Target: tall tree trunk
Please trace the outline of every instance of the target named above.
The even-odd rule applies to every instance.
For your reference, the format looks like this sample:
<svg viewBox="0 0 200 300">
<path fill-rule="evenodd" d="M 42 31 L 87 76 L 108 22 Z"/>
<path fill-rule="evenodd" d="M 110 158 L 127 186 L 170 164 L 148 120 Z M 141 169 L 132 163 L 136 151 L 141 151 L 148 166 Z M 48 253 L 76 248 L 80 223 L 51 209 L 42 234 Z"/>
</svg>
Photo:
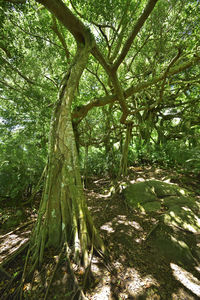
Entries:
<svg viewBox="0 0 200 300">
<path fill-rule="evenodd" d="M 84 158 L 84 179 L 83 177 L 84 183 L 84 187 L 87 187 L 88 181 L 88 156 L 89 148 L 89 144 L 86 143 L 84 149 L 85 149 Z"/>
<path fill-rule="evenodd" d="M 88 265 L 88 251 L 92 245 L 102 251 L 104 250 L 103 242 L 97 233 L 87 207 L 84 195 L 79 168 L 78 156 L 71 118 L 71 104 L 75 96 L 78 84 L 82 73 L 87 63 L 90 50 L 85 47 L 79 45 L 74 62 L 67 75 L 61 89 L 59 100 L 57 104 L 52 118 L 52 122 L 49 145 L 49 157 L 47 175 L 39 212 L 37 223 L 31 241 L 31 249 L 34 265 L 42 263 L 45 248 L 50 246 L 57 248 L 62 246 L 65 242 L 69 245 L 73 245 L 74 253 L 76 259 L 81 259 L 84 265 Z"/>
<path fill-rule="evenodd" d="M 131 138 L 132 133 L 132 129 L 133 125 L 134 124 L 130 123 L 128 125 L 127 123 L 126 134 L 125 140 L 124 144 L 121 159 L 120 163 L 119 176 L 117 177 L 123 177 L 127 175 L 127 171 L 128 157 L 128 151 Z"/>
<path fill-rule="evenodd" d="M 108 109 L 105 107 L 102 108 L 104 115 L 105 119 L 106 131 L 106 136 L 104 140 L 105 154 L 106 155 L 108 174 L 112 177 L 114 177 L 114 158 L 113 147 L 113 143 L 111 140 L 111 129 L 110 131 L 112 120 L 112 112 L 113 104 L 111 104 Z"/>
</svg>

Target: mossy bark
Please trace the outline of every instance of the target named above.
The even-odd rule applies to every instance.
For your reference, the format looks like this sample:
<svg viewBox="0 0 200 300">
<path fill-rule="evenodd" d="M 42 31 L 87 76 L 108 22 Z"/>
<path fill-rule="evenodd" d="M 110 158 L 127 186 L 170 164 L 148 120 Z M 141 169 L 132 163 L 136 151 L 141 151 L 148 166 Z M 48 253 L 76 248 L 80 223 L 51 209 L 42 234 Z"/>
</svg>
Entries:
<svg viewBox="0 0 200 300">
<path fill-rule="evenodd" d="M 132 127 L 133 127 L 132 123 L 128 124 L 127 123 L 126 134 L 125 140 L 124 144 L 121 158 L 120 165 L 119 173 L 118 177 L 123 177 L 127 175 L 128 158 L 128 154 L 129 146 L 131 140 L 132 132 Z"/>
<path fill-rule="evenodd" d="M 73 64 L 68 73 L 62 86 L 58 101 L 56 105 L 52 119 L 49 147 L 49 157 L 47 175 L 39 212 L 37 223 L 31 239 L 31 249 L 34 264 L 41 264 L 43 259 L 44 253 L 46 247 L 62 247 L 63 243 L 67 243 L 69 246 L 73 245 L 74 253 L 76 259 L 81 259 L 84 265 L 88 265 L 88 251 L 92 245 L 103 252 L 104 248 L 103 243 L 95 228 L 87 207 L 84 195 L 79 168 L 79 164 L 75 138 L 72 124 L 71 113 L 71 104 L 75 96 L 78 84 L 82 73 L 87 63 L 90 50 L 85 47 L 79 47 Z"/>
</svg>

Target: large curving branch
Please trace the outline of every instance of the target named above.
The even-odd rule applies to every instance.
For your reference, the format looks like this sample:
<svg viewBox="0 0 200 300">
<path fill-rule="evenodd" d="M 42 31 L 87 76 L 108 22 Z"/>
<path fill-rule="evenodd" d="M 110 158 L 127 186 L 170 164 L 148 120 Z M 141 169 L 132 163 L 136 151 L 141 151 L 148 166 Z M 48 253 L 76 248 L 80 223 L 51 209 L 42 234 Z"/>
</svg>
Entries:
<svg viewBox="0 0 200 300">
<path fill-rule="evenodd" d="M 88 39 L 93 39 L 93 46 L 91 50 L 92 55 L 96 58 L 101 65 L 102 65 L 106 72 L 110 71 L 111 68 L 99 49 L 92 34 L 88 28 L 84 25 L 82 21 L 78 19 L 62 1 L 63 0 L 36 0 L 36 2 L 40 3 L 46 7 L 65 27 L 69 30 L 74 37 L 76 41 L 76 42 L 85 44 L 86 43 Z"/>
<path fill-rule="evenodd" d="M 57 36 L 63 47 L 65 51 L 65 55 L 68 60 L 70 57 L 70 53 L 67 46 L 65 39 L 61 32 L 59 31 L 56 19 L 54 15 L 52 15 L 52 25 L 51 27 L 54 32 Z"/>
<path fill-rule="evenodd" d="M 88 31 L 84 24 L 76 17 L 64 3 L 60 0 L 35 0 L 38 2 L 42 4 L 60 21 L 71 33 L 74 37 L 77 42 L 80 43 L 85 44 L 88 38 Z"/>
<path fill-rule="evenodd" d="M 114 61 L 113 70 L 115 70 L 115 72 L 123 61 L 127 54 L 135 38 L 143 26 L 145 22 L 146 21 L 153 10 L 158 0 L 149 0 L 142 14 L 137 21 L 133 29 L 125 43 L 121 52 L 119 56 L 115 62 Z"/>
</svg>

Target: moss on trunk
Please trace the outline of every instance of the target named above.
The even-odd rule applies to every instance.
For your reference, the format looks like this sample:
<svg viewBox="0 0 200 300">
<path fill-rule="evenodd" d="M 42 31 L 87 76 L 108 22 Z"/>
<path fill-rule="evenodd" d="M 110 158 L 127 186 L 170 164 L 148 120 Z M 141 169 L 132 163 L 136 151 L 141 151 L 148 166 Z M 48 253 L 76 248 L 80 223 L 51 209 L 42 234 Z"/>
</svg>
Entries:
<svg viewBox="0 0 200 300">
<path fill-rule="evenodd" d="M 89 54 L 89 48 L 82 46 L 78 48 L 76 57 L 63 83 L 57 104 L 56 105 L 52 119 L 49 147 L 49 157 L 47 175 L 39 212 L 37 223 L 31 239 L 31 244 L 30 249 L 33 255 L 33 262 L 34 266 L 42 263 L 45 249 L 47 247 L 62 247 L 63 243 L 67 243 L 69 246 L 73 245 L 74 255 L 77 260 L 82 261 L 86 267 L 88 264 L 88 251 L 92 246 L 104 252 L 104 245 L 95 228 L 87 207 L 80 176 L 79 164 L 75 138 L 73 130 L 71 115 L 71 104 L 75 96 L 80 77 L 87 63 Z"/>
</svg>

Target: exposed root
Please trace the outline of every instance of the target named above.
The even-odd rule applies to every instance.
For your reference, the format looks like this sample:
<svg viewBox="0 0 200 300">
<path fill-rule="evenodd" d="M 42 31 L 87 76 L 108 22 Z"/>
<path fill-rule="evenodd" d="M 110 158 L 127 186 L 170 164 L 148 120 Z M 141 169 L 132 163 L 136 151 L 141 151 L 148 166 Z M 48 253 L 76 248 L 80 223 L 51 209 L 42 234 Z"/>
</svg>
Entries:
<svg viewBox="0 0 200 300">
<path fill-rule="evenodd" d="M 3 274 L 1 275 L 7 278 L 10 279 L 11 277 L 9 273 L 5 271 L 3 267 L 0 267 L 0 274 Z"/>
<path fill-rule="evenodd" d="M 70 293 L 69 298 L 69 300 L 73 300 L 76 299 L 81 300 L 85 300 L 88 298 L 86 297 L 85 297 L 84 293 L 78 282 L 78 281 L 71 266 L 71 263 L 69 259 L 68 255 L 66 256 L 67 266 L 68 272 L 73 282 L 72 293 Z"/>
<path fill-rule="evenodd" d="M 20 247 L 18 249 L 8 256 L 8 258 L 3 261 L 0 265 L 0 267 L 4 267 L 13 260 L 27 248 L 29 244 L 29 241 L 26 242 Z"/>
<path fill-rule="evenodd" d="M 64 253 L 65 247 L 65 245 L 64 245 L 59 255 L 58 260 L 54 268 L 52 275 L 50 279 L 50 281 L 46 290 L 45 297 L 44 295 L 44 300 L 46 300 L 50 289 L 52 283 L 56 272 L 61 261 L 62 257 Z"/>
<path fill-rule="evenodd" d="M 19 226 L 13 230 L 0 237 L 0 241 L 1 240 L 10 235 L 18 231 L 19 230 L 20 230 L 25 227 L 26 227 L 31 224 L 35 222 L 35 220 L 32 220 L 28 222 Z"/>
<path fill-rule="evenodd" d="M 12 287 L 14 282 L 18 280 L 22 273 L 22 271 L 18 273 L 17 276 L 13 276 L 7 284 L 3 291 L 2 292 L 0 300 L 6 300 L 10 298 L 10 296 L 9 292 L 11 288 Z M 12 298 L 13 300 L 13 297 Z"/>
<path fill-rule="evenodd" d="M 20 286 L 19 284 L 20 296 L 20 300 L 23 298 L 23 292 L 22 288 L 25 281 L 26 271 L 28 261 L 30 254 L 30 248 L 27 253 L 24 267 L 22 276 Z"/>
</svg>

